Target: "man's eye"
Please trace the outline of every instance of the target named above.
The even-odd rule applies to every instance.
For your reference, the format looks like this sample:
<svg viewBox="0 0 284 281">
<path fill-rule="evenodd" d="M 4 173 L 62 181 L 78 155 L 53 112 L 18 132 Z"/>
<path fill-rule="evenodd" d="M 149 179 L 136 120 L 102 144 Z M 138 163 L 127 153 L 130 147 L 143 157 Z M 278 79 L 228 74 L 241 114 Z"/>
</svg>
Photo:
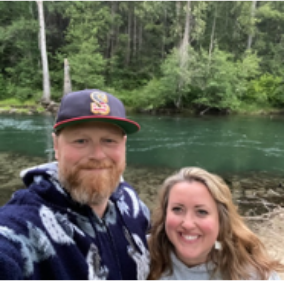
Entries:
<svg viewBox="0 0 284 281">
<path fill-rule="evenodd" d="M 79 140 L 75 140 L 74 142 L 80 144 L 84 144 L 88 141 L 84 139 L 77 139 Z"/>
<path fill-rule="evenodd" d="M 116 141 L 113 139 L 104 139 L 103 141 L 106 143 L 114 143 Z"/>
</svg>

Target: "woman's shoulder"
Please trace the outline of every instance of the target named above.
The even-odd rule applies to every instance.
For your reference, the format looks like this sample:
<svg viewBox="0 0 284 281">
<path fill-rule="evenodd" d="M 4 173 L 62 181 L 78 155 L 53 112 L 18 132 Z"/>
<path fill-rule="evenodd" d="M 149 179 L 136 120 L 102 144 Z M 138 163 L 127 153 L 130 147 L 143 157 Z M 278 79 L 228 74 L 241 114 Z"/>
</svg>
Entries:
<svg viewBox="0 0 284 281">
<path fill-rule="evenodd" d="M 269 280 L 282 280 L 278 274 L 277 272 L 273 271 L 270 275 L 268 279 Z"/>
<path fill-rule="evenodd" d="M 270 273 L 268 278 L 267 281 L 282 281 L 281 277 L 274 271 Z M 260 279 L 258 274 L 254 274 L 251 278 L 250 281 L 258 281 Z"/>
</svg>

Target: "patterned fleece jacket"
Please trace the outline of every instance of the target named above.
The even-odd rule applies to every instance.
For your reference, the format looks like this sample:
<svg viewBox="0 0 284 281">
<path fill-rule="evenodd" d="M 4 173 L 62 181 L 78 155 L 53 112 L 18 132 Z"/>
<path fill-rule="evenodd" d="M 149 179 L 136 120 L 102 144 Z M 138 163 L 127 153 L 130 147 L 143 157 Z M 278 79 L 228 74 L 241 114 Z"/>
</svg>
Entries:
<svg viewBox="0 0 284 281">
<path fill-rule="evenodd" d="M 122 180 L 109 201 L 107 211 L 102 219 L 98 218 L 89 206 L 79 204 L 73 201 L 69 195 L 59 184 L 57 170 L 57 162 L 39 166 L 21 173 L 24 182 L 28 188 L 17 191 L 6 205 L 0 208 L 0 279 L 101 279 L 147 279 L 149 268 L 149 255 L 147 247 L 146 234 L 149 227 L 149 211 L 145 204 L 138 198 L 137 194 L 131 186 Z"/>
</svg>

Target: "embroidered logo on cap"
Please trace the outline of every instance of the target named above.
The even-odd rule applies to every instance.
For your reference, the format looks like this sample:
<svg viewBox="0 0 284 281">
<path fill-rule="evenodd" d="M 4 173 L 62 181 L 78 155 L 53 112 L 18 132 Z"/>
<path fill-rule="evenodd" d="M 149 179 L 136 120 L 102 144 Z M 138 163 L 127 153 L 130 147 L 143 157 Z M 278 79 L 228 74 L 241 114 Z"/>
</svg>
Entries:
<svg viewBox="0 0 284 281">
<path fill-rule="evenodd" d="M 110 110 L 110 108 L 108 104 L 108 99 L 107 94 L 95 91 L 90 94 L 91 99 L 95 102 L 92 102 L 91 105 L 91 112 L 95 113 L 93 114 L 98 114 L 105 115 L 109 114 Z"/>
</svg>

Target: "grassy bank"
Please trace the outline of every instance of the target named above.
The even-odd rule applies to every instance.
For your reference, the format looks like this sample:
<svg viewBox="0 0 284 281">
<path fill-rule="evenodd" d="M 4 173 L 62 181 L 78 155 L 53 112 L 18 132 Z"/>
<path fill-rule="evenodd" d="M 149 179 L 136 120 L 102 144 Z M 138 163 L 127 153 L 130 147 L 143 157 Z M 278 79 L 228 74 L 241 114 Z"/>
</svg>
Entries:
<svg viewBox="0 0 284 281">
<path fill-rule="evenodd" d="M 44 107 L 37 101 L 33 100 L 21 101 L 17 99 L 11 98 L 13 99 L 8 99 L 0 101 L 0 113 L 7 113 L 26 114 L 32 114 L 43 113 L 46 111 Z"/>
<path fill-rule="evenodd" d="M 39 114 L 48 112 L 47 108 L 46 108 L 38 101 L 30 99 L 30 100 L 23 101 L 13 98 L 0 101 L 0 113 L 26 114 Z M 226 114 L 243 115 L 275 115 L 284 114 L 284 109 L 272 107 L 271 106 L 254 104 L 243 104 L 237 109 L 233 111 L 226 112 Z M 126 110 L 128 114 L 135 113 L 140 112 L 138 113 L 161 114 L 169 114 L 167 115 L 176 114 L 180 114 L 188 116 L 199 114 L 196 111 L 190 108 L 184 108 L 179 110 L 172 108 L 163 108 L 147 110 L 139 109 L 130 105 L 126 105 Z M 210 114 L 210 115 L 219 113 L 213 110 L 210 110 L 203 115 Z"/>
</svg>

